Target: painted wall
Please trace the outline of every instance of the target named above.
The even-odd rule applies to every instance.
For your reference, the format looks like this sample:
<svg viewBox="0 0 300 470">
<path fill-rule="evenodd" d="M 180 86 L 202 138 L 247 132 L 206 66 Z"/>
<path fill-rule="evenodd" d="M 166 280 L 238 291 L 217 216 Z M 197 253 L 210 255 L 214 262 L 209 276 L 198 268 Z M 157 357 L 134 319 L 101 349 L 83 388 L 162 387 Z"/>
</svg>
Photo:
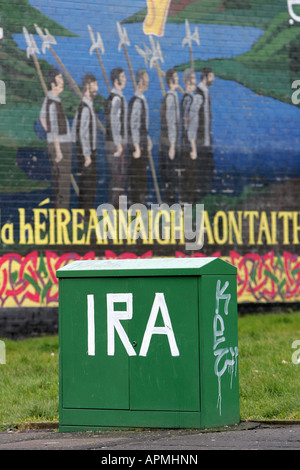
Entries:
<svg viewBox="0 0 300 470">
<path fill-rule="evenodd" d="M 171 256 L 219 256 L 238 267 L 238 302 L 294 302 L 300 300 L 299 138 L 300 68 L 300 8 L 294 0 L 150 0 L 88 1 L 2 0 L 0 7 L 0 301 L 1 307 L 58 306 L 58 290 L 55 270 L 75 259 L 121 258 Z M 200 242 L 196 207 L 204 206 L 204 242 Z M 186 206 L 193 205 L 194 226 L 189 226 Z"/>
</svg>

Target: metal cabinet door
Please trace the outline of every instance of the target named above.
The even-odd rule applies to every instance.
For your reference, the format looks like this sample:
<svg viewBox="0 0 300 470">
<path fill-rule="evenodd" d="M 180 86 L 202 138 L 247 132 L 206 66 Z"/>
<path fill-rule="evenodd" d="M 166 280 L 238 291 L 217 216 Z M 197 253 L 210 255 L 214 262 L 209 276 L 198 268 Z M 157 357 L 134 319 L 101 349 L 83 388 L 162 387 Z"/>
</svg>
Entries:
<svg viewBox="0 0 300 470">
<path fill-rule="evenodd" d="M 236 276 L 232 275 L 207 275 L 199 278 L 199 295 L 202 299 L 200 308 L 202 312 L 200 316 L 200 359 L 202 383 L 201 396 L 203 405 L 202 414 L 202 425 L 216 426 L 235 423 L 239 421 L 239 386 L 238 363 L 238 338 L 237 321 Z"/>
<path fill-rule="evenodd" d="M 129 409 L 129 357 L 121 342 L 116 336 L 115 345 L 115 354 L 110 356 L 107 352 L 107 301 L 106 296 L 107 292 L 126 292 L 127 286 L 127 279 L 85 278 L 81 279 L 60 279 L 60 337 L 61 361 L 60 366 L 61 398 L 63 408 Z M 94 355 L 89 355 L 88 346 L 88 329 L 87 304 L 88 295 L 93 295 L 94 307 Z M 128 322 L 123 322 L 124 331 L 128 330 Z"/>
<path fill-rule="evenodd" d="M 198 294 L 197 277 L 189 276 L 185 277 L 175 276 L 172 277 L 154 277 L 129 279 L 128 289 L 133 293 L 133 318 L 129 325 L 129 333 L 131 340 L 135 345 L 136 355 L 130 358 L 130 410 L 200 411 L 199 356 Z"/>
</svg>

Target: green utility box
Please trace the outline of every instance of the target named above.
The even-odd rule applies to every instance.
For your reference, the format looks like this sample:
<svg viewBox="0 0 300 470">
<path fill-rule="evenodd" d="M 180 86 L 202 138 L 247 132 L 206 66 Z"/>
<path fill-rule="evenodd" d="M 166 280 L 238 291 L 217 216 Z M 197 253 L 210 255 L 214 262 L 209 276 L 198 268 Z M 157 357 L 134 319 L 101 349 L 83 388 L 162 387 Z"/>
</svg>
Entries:
<svg viewBox="0 0 300 470">
<path fill-rule="evenodd" d="M 239 407 L 237 308 L 236 268 L 223 260 L 215 258 L 153 259 L 76 261 L 57 271 L 59 282 L 59 342 L 60 346 L 59 401 L 59 431 L 91 430 L 116 427 L 205 428 L 236 424 L 240 420 Z"/>
</svg>

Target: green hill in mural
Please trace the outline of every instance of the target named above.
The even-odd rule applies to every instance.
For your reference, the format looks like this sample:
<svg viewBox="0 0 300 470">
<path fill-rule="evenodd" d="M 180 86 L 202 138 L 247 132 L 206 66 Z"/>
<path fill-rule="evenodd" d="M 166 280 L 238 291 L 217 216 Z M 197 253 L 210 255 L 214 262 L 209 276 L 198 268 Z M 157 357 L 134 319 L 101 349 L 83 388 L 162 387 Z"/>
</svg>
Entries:
<svg viewBox="0 0 300 470">
<path fill-rule="evenodd" d="M 195 69 L 199 70 L 205 65 L 213 67 L 215 74 L 221 78 L 237 81 L 257 93 L 272 97 L 285 102 L 291 103 L 291 82 L 296 79 L 300 72 L 300 26 L 296 24 L 291 25 L 286 3 L 281 0 L 185 0 L 174 0 L 171 5 L 171 15 L 169 10 L 168 22 L 183 23 L 187 18 L 190 23 L 256 27 L 262 29 L 264 33 L 248 52 L 231 59 L 216 59 L 207 61 L 195 60 Z M 129 18 L 125 22 L 143 21 L 147 10 L 144 10 Z M 176 68 L 183 71 L 189 64 L 182 64 Z M 300 7 L 295 6 L 295 13 L 299 14 Z M 201 27 L 199 33 L 201 39 Z"/>
<path fill-rule="evenodd" d="M 211 66 L 218 77 L 226 79 L 234 80 L 246 86 L 257 93 L 262 95 L 269 96 L 284 102 L 291 103 L 291 83 L 298 77 L 300 70 L 300 46 L 299 33 L 300 31 L 298 25 L 289 25 L 289 16 L 287 12 L 282 12 L 274 17 L 259 40 L 254 44 L 251 50 L 233 59 L 218 59 L 206 61 L 195 61 L 195 69 L 199 70 L 204 66 Z M 178 69 L 185 69 L 187 65 L 178 67 Z"/>
<path fill-rule="evenodd" d="M 10 106 L 21 102 L 34 103 L 40 103 L 43 96 L 43 92 L 32 59 L 28 59 L 25 51 L 19 50 L 17 45 L 13 38 L 13 34 L 22 34 L 22 29 L 24 25 L 29 33 L 36 34 L 35 23 L 49 30 L 53 34 L 59 36 L 75 36 L 75 35 L 47 17 L 29 4 L 27 0 L 11 0 L 9 1 L 2 1 L 0 6 L 1 20 L 1 26 L 4 30 L 4 38 L 0 41 L 1 79 L 7 84 L 6 89 L 7 96 L 6 97 L 7 105 Z M 44 76 L 47 72 L 50 66 L 44 59 L 38 59 Z"/>
<path fill-rule="evenodd" d="M 207 24 L 217 24 L 237 26 L 243 26 L 256 27 L 265 30 L 275 16 L 280 13 L 287 11 L 286 3 L 281 0 L 208 0 L 198 0 L 194 3 L 188 0 L 186 7 L 179 12 L 168 17 L 168 22 L 176 22 L 174 23 L 184 22 L 186 18 L 192 23 Z"/>
</svg>

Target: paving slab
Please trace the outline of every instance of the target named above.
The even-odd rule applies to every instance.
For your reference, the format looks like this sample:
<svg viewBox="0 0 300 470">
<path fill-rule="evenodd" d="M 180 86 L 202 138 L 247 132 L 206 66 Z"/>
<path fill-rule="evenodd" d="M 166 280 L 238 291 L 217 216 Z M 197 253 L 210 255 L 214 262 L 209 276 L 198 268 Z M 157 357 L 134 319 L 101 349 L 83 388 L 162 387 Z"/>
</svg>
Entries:
<svg viewBox="0 0 300 470">
<path fill-rule="evenodd" d="M 179 455 L 193 455 L 197 456 L 197 452 L 203 450 L 300 450 L 300 424 L 269 424 L 253 423 L 242 423 L 236 426 L 214 430 L 178 429 L 148 429 L 114 430 L 94 432 L 60 432 L 56 429 L 27 429 L 20 431 L 6 431 L 0 432 L 0 450 L 95 450 L 102 451 L 102 458 L 112 458 L 116 456 L 135 455 L 134 451 L 150 451 L 136 454 L 140 459 L 136 458 L 131 466 L 142 461 L 147 458 L 151 459 L 155 455 L 166 455 L 169 460 Z M 124 463 L 130 466 L 130 462 L 125 460 Z"/>
</svg>

